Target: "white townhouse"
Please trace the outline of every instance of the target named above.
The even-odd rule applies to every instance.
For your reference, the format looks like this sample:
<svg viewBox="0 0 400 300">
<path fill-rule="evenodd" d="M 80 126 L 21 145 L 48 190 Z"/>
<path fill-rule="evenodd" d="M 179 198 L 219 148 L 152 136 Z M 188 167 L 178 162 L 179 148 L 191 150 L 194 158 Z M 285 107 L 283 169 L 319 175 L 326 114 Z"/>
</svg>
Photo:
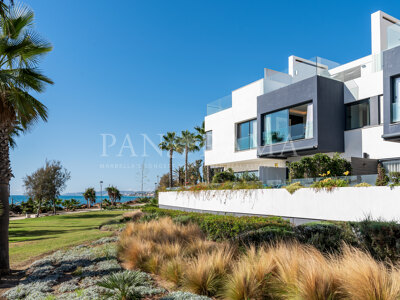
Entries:
<svg viewBox="0 0 400 300">
<path fill-rule="evenodd" d="M 380 11 L 371 14 L 371 54 L 351 62 L 341 65 L 321 58 L 305 59 L 291 55 L 288 60 L 288 72 L 280 72 L 264 68 L 264 77 L 256 81 L 235 90 L 228 96 L 208 104 L 205 125 L 207 139 L 205 155 L 205 164 L 214 168 L 231 168 L 238 173 L 246 171 L 257 173 L 261 180 L 286 179 L 286 162 L 298 160 L 303 156 L 319 153 L 331 154 L 338 152 L 352 163 L 353 175 L 371 174 L 376 173 L 377 162 L 382 162 L 388 171 L 400 171 L 400 25 L 399 20 Z"/>
</svg>

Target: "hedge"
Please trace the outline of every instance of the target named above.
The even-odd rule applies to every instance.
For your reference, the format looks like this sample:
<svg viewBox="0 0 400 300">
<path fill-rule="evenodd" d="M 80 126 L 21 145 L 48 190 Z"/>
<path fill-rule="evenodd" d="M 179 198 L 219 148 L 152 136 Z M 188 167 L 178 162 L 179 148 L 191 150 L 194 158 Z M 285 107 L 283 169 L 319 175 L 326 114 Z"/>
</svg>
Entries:
<svg viewBox="0 0 400 300">
<path fill-rule="evenodd" d="M 259 229 L 246 232 L 240 234 L 236 237 L 231 240 L 240 247 L 257 246 L 268 243 L 274 243 L 278 241 L 291 241 L 295 239 L 295 235 L 292 228 L 272 227 L 264 227 Z"/>
<path fill-rule="evenodd" d="M 400 258 L 400 226 L 398 223 L 394 222 L 375 221 L 367 218 L 366 220 L 359 222 L 355 222 L 351 223 L 358 240 L 360 244 L 364 249 L 369 251 L 373 257 L 379 260 L 384 260 L 388 259 L 392 261 L 398 261 Z"/>
<path fill-rule="evenodd" d="M 148 214 L 144 219 L 145 221 L 151 219 L 168 216 L 177 222 L 187 224 L 189 221 L 198 224 L 202 231 L 207 235 L 209 239 L 216 241 L 235 238 L 241 233 L 266 227 L 283 228 L 291 228 L 290 222 L 280 217 L 258 217 L 246 216 L 238 217 L 227 215 L 217 215 L 205 213 L 201 213 L 187 212 L 175 210 L 162 209 L 154 207 L 147 207 L 142 209 L 142 211 Z"/>
<path fill-rule="evenodd" d="M 330 223 L 332 222 L 311 222 L 313 223 L 308 223 L 297 226 L 294 230 L 295 232 L 296 239 L 301 243 L 312 245 L 322 252 L 329 253 L 335 252 L 339 251 L 344 243 L 354 246 L 358 245 L 356 237 L 348 223 L 342 222 Z"/>
</svg>

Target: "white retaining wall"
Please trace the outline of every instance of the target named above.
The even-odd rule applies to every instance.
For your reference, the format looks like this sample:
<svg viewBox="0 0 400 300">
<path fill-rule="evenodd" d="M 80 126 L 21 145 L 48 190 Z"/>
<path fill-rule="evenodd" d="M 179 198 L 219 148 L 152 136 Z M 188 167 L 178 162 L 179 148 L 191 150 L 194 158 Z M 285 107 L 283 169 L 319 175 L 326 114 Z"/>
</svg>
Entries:
<svg viewBox="0 0 400 300">
<path fill-rule="evenodd" d="M 386 220 L 400 220 L 400 187 L 391 188 L 387 187 L 347 187 L 334 189 L 330 192 L 323 190 L 317 192 L 310 188 L 301 189 L 292 194 L 285 189 L 232 190 L 220 190 L 189 192 L 159 192 L 159 203 L 161 207 L 182 208 L 188 210 L 194 210 L 242 214 L 269 215 L 293 218 L 348 221 L 358 221 L 370 216 L 375 219 L 380 218 Z"/>
</svg>

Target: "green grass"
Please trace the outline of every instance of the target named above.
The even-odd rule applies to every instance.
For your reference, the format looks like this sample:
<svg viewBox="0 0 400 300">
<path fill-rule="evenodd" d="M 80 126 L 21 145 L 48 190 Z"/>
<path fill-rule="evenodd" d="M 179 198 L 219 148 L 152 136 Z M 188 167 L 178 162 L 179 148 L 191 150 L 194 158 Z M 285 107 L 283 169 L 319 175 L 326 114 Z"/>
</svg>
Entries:
<svg viewBox="0 0 400 300">
<path fill-rule="evenodd" d="M 10 252 L 10 257 L 11 265 L 19 264 L 45 253 L 90 241 L 103 237 L 112 235 L 112 232 L 104 232 L 99 230 L 99 225 L 123 213 L 122 211 L 96 211 L 98 212 L 80 213 L 45 217 L 11 221 L 9 230 Z"/>
</svg>

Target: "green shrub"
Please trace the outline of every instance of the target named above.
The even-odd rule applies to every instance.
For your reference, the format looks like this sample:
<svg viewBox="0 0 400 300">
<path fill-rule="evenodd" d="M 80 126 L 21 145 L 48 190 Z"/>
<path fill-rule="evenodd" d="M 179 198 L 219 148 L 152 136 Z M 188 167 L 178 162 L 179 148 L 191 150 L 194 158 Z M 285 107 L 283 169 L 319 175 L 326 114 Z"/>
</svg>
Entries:
<svg viewBox="0 0 400 300">
<path fill-rule="evenodd" d="M 75 199 L 66 199 L 62 201 L 62 205 L 66 210 L 73 211 L 76 209 L 78 209 L 80 206 L 80 201 Z"/>
<path fill-rule="evenodd" d="M 304 188 L 304 186 L 299 182 L 295 182 L 285 187 L 286 190 L 291 194 L 292 194 L 298 190 L 302 188 Z"/>
<path fill-rule="evenodd" d="M 341 187 L 345 187 L 349 186 L 348 181 L 343 179 L 335 178 L 331 178 L 329 177 L 324 179 L 313 183 L 310 187 L 316 189 L 314 190 L 325 189 L 329 191 L 333 190 L 334 188 Z"/>
<path fill-rule="evenodd" d="M 140 197 L 136 199 L 135 198 L 135 203 L 150 203 L 150 202 L 152 198 L 148 197 Z"/>
<path fill-rule="evenodd" d="M 336 252 L 340 250 L 342 246 L 343 242 L 350 245 L 357 246 L 356 237 L 352 232 L 350 225 L 343 222 L 341 223 L 319 222 L 311 222 L 313 223 L 308 223 L 297 226 L 294 230 L 295 234 L 297 240 L 301 243 L 312 245 L 321 251 L 327 253 Z"/>
<path fill-rule="evenodd" d="M 180 215 L 182 216 L 177 216 L 172 219 L 174 223 L 182 225 L 186 225 L 190 223 L 191 222 L 193 222 L 193 219 L 191 215 Z"/>
<path fill-rule="evenodd" d="M 371 187 L 371 185 L 367 183 L 363 182 L 361 183 L 360 183 L 354 186 L 355 187 Z"/>
<path fill-rule="evenodd" d="M 214 176 L 212 180 L 213 183 L 222 183 L 230 181 L 232 182 L 236 180 L 236 175 L 235 177 L 233 170 L 231 169 L 226 170 L 228 171 L 223 171 L 216 174 Z"/>
<path fill-rule="evenodd" d="M 379 260 L 384 260 L 389 259 L 392 261 L 397 261 L 400 257 L 400 224 L 393 222 L 375 221 L 368 218 L 361 222 L 355 222 L 351 223 L 359 241 L 361 246 L 370 252 L 373 257 Z"/>
<path fill-rule="evenodd" d="M 300 161 L 288 163 L 289 173 L 291 179 L 302 178 L 313 178 L 318 177 L 322 174 L 327 173 L 329 170 L 333 177 L 334 176 L 342 176 L 346 172 L 351 172 L 351 163 L 345 159 L 341 158 L 337 152 L 332 158 L 325 154 L 318 153 L 311 157 L 303 157 Z"/>
<path fill-rule="evenodd" d="M 398 186 L 396 185 L 400 185 L 400 172 L 391 172 L 389 173 L 390 181 L 391 181 L 393 185 Z"/>
<path fill-rule="evenodd" d="M 255 230 L 248 231 L 240 234 L 236 237 L 232 241 L 240 247 L 247 247 L 252 245 L 257 246 L 268 243 L 273 243 L 279 241 L 286 241 L 293 240 L 295 237 L 293 229 L 289 227 L 283 227 L 285 228 L 279 227 L 270 226 L 266 227 L 263 227 L 259 229 Z"/>
<path fill-rule="evenodd" d="M 229 190 L 252 189 L 261 189 L 265 188 L 262 182 L 258 181 L 240 181 L 236 182 L 230 181 L 225 181 L 227 182 L 219 183 L 210 183 L 212 184 L 201 183 L 188 187 L 183 186 L 178 189 L 177 191 L 190 191 L 194 192 L 206 190 Z"/>
<path fill-rule="evenodd" d="M 287 222 L 280 218 L 274 217 L 249 217 L 245 216 L 241 217 L 230 216 L 212 215 L 207 215 L 209 216 L 204 216 L 198 225 L 199 225 L 203 232 L 205 232 L 209 238 L 216 241 L 221 240 L 227 239 L 231 239 L 244 232 L 257 229 L 268 226 L 284 227 L 288 227 L 291 225 Z"/>
<path fill-rule="evenodd" d="M 386 171 L 381 164 L 378 164 L 377 170 L 378 174 L 376 181 L 376 186 L 387 186 L 389 182 L 389 178 L 386 174 Z"/>
</svg>

